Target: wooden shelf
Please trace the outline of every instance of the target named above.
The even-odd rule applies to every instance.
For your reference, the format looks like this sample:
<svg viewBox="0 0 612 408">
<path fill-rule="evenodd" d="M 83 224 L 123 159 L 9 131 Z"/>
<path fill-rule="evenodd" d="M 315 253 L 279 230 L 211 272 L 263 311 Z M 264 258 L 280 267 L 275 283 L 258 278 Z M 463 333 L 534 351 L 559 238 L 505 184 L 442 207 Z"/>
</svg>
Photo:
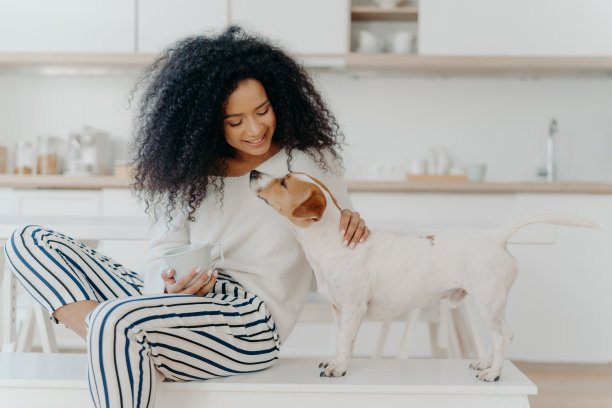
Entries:
<svg viewBox="0 0 612 408">
<path fill-rule="evenodd" d="M 410 74 L 445 75 L 606 75 L 612 75 L 612 56 L 608 57 L 515 57 L 493 56 L 489 57 L 471 56 L 425 56 L 413 54 L 405 55 L 397 55 L 385 53 L 376 54 L 354 53 L 327 56 L 323 55 L 296 55 L 310 67 L 328 67 L 345 68 L 349 70 L 364 70 L 393 71 Z M 155 60 L 156 54 L 92 54 L 76 53 L 72 54 L 56 53 L 0 53 L 0 69 L 4 68 L 31 69 L 53 67 L 72 67 L 88 69 L 109 68 L 141 68 Z"/>
<path fill-rule="evenodd" d="M 584 75 L 612 75 L 612 57 L 519 57 L 489 56 L 485 57 L 477 56 L 423 56 L 414 54 L 406 55 L 349 53 L 346 57 L 346 63 L 347 69 L 360 69 L 393 70 L 410 73 L 427 74 L 471 74 L 494 75 L 515 74 L 538 75 L 544 74 L 549 75 L 577 74 Z"/>
<path fill-rule="evenodd" d="M 373 6 L 357 6 L 351 8 L 351 21 L 418 21 L 418 8 L 414 7 L 399 7 L 391 9 L 386 9 Z"/>
</svg>

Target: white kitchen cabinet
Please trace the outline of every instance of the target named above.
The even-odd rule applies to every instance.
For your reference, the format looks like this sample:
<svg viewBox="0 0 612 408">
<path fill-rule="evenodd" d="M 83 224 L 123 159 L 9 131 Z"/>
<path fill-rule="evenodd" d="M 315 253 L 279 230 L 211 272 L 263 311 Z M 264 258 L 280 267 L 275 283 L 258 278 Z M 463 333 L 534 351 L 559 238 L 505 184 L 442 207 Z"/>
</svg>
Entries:
<svg viewBox="0 0 612 408">
<path fill-rule="evenodd" d="M 70 53 L 74 52 L 93 53 L 129 53 L 135 51 L 135 0 L 5 0 L 0 3 L 0 52 L 43 52 Z"/>
<path fill-rule="evenodd" d="M 249 0 L 231 0 L 230 22 L 242 25 L 247 29 L 251 29 L 276 41 L 290 52 L 296 54 L 309 54 L 324 55 L 343 54 L 348 52 L 349 46 L 350 0 L 344 0 Z"/>
<path fill-rule="evenodd" d="M 72 191 L 68 190 L 64 191 L 52 190 L 16 190 L 13 195 L 14 199 L 13 210 L 14 215 L 31 216 L 44 216 L 48 215 L 59 216 L 97 216 L 101 215 L 101 191 Z"/>
<path fill-rule="evenodd" d="M 137 51 L 143 53 L 158 53 L 176 41 L 190 35 L 202 34 L 209 31 L 218 31 L 227 26 L 229 9 L 228 0 L 138 0 L 138 42 Z"/>
<path fill-rule="evenodd" d="M 419 5 L 418 46 L 420 55 L 474 56 L 612 56 L 612 3 L 608 0 L 524 0 L 502 1 L 480 0 L 420 0 Z"/>
</svg>

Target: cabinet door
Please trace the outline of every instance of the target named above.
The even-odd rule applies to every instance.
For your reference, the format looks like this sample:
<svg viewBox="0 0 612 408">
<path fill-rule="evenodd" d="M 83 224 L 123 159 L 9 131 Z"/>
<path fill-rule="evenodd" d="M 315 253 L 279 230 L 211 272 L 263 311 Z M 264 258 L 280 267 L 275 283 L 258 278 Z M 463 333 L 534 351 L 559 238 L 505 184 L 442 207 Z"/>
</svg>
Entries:
<svg viewBox="0 0 612 408">
<path fill-rule="evenodd" d="M 135 0 L 5 0 L 0 3 L 0 52 L 93 52 L 126 53 L 135 51 Z"/>
<path fill-rule="evenodd" d="M 425 55 L 538 56 L 612 56 L 612 2 L 608 0 L 524 0 L 502 1 L 480 0 L 421 0 L 419 14 L 419 53 Z"/>
<path fill-rule="evenodd" d="M 138 52 L 147 53 L 158 53 L 177 40 L 190 35 L 201 34 L 211 30 L 217 31 L 222 29 L 228 24 L 228 13 L 229 9 L 228 0 L 140 0 L 138 8 Z"/>
<path fill-rule="evenodd" d="M 254 0 L 232 0 L 230 14 L 232 23 L 240 24 L 246 29 L 253 30 L 278 42 L 290 52 L 297 54 L 345 54 L 348 50 L 350 0 Z"/>
<path fill-rule="evenodd" d="M 13 205 L 15 215 L 32 216 L 97 216 L 101 215 L 101 191 L 43 190 L 24 190 L 20 191 L 15 191 Z"/>
</svg>

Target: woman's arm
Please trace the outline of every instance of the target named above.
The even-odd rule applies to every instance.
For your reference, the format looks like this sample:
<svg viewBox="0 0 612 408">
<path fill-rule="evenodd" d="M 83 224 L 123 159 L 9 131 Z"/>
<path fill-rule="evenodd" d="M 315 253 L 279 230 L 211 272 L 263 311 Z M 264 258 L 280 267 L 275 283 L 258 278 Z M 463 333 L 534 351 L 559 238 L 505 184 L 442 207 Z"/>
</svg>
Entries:
<svg viewBox="0 0 612 408">
<path fill-rule="evenodd" d="M 190 244 L 189 229 L 188 223 L 180 222 L 173 220 L 168 230 L 166 218 L 162 217 L 151 226 L 151 236 L 148 249 L 142 262 L 141 261 L 140 272 L 144 280 L 144 285 L 143 294 L 155 294 L 164 293 L 165 287 L 162 274 L 168 267 L 162 256 L 168 251 L 186 245 Z"/>
</svg>

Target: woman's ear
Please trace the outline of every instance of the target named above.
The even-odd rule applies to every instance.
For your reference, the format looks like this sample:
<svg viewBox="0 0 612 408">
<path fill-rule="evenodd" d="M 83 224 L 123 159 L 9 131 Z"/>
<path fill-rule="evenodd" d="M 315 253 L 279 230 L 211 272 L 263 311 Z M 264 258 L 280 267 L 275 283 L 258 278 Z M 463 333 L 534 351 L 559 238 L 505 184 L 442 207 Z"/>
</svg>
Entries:
<svg viewBox="0 0 612 408">
<path fill-rule="evenodd" d="M 312 191 L 309 197 L 297 207 L 296 207 L 292 213 L 292 216 L 296 218 L 302 218 L 311 219 L 314 221 L 319 221 L 324 213 L 326 206 L 326 199 L 323 193 L 320 189 L 315 187 Z"/>
</svg>

